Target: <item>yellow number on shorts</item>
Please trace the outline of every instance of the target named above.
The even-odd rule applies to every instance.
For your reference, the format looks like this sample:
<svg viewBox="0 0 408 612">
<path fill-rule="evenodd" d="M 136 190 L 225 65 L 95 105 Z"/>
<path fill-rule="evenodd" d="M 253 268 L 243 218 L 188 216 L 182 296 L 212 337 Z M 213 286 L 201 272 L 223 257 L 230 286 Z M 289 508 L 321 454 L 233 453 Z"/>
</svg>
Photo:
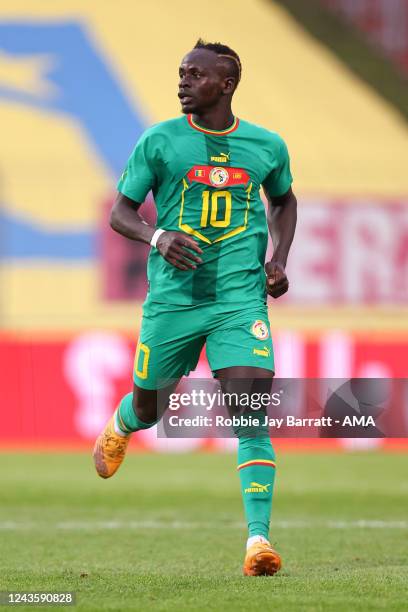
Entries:
<svg viewBox="0 0 408 612">
<path fill-rule="evenodd" d="M 224 228 L 229 226 L 231 221 L 232 201 L 231 193 L 227 191 L 213 191 L 211 195 L 210 225 L 214 227 L 220 227 Z M 202 204 L 201 227 L 207 227 L 208 223 L 210 191 L 206 190 L 202 192 Z M 225 207 L 224 218 L 220 219 L 217 219 L 218 209 L 218 201 L 221 197 L 225 199 Z"/>
<path fill-rule="evenodd" d="M 146 379 L 148 375 L 148 365 L 150 354 L 150 348 L 146 345 L 140 342 L 139 341 L 136 351 L 134 366 L 135 373 L 138 377 L 142 379 Z M 138 369 L 139 361 L 141 352 L 143 355 L 143 360 L 141 369 Z"/>
</svg>

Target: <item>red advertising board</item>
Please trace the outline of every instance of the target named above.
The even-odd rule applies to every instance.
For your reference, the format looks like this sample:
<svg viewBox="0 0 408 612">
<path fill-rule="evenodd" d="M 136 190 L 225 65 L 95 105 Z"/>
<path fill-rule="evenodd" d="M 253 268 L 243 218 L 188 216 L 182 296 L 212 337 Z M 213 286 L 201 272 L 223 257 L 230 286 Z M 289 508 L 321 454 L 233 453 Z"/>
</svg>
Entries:
<svg viewBox="0 0 408 612">
<path fill-rule="evenodd" d="M 0 432 L 0 446 L 49 445 L 56 447 L 81 444 L 89 446 L 112 413 L 121 396 L 131 390 L 134 342 L 130 337 L 116 332 L 92 331 L 77 334 L 68 338 L 40 339 L 12 336 L 0 337 L 0 366 L 2 414 Z M 330 332 L 309 340 L 299 333 L 279 333 L 274 336 L 278 377 L 313 377 L 332 378 L 365 377 L 408 378 L 408 337 L 387 336 L 372 338 L 364 338 L 341 332 Z M 158 440 L 153 431 L 138 433 L 136 444 L 144 448 L 174 450 L 230 446 L 235 441 L 223 440 Z M 203 378 L 211 376 L 204 353 L 193 376 Z M 316 441 L 324 447 L 339 445 L 340 441 Z M 302 441 L 291 441 L 292 445 L 302 445 Z M 374 444 L 371 439 L 363 444 Z"/>
</svg>

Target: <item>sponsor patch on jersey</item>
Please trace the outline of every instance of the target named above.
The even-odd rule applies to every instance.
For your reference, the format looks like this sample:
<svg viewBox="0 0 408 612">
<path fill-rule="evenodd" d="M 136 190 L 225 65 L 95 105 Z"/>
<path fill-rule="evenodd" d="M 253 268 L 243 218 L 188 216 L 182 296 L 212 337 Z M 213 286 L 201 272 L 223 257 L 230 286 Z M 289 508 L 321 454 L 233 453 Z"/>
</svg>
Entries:
<svg viewBox="0 0 408 612">
<path fill-rule="evenodd" d="M 209 174 L 209 178 L 210 182 L 213 186 L 218 187 L 223 185 L 227 183 L 229 179 L 229 174 L 226 168 L 218 167 L 214 167 Z"/>
<path fill-rule="evenodd" d="M 260 340 L 264 340 L 268 338 L 269 336 L 269 332 L 267 324 L 264 321 L 260 320 L 256 320 L 253 324 L 251 328 L 251 331 L 256 338 Z"/>
</svg>

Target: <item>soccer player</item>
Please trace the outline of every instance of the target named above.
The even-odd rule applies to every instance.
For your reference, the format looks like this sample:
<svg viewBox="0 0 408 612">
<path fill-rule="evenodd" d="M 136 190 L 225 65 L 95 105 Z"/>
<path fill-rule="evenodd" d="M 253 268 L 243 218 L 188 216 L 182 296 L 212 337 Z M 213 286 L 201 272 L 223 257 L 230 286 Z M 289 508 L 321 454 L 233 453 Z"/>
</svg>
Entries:
<svg viewBox="0 0 408 612">
<path fill-rule="evenodd" d="M 273 350 L 266 303 L 267 293 L 277 299 L 289 289 L 285 268 L 296 225 L 296 199 L 291 188 L 292 179 L 287 148 L 280 135 L 234 116 L 231 107 L 232 98 L 241 77 L 241 62 L 236 52 L 221 43 L 206 43 L 200 39 L 182 61 L 179 70 L 179 97 L 183 116 L 154 125 L 141 136 L 118 183 L 118 195 L 111 213 L 111 227 L 128 238 L 152 244 L 147 267 L 149 285 L 135 358 L 133 391 L 123 398 L 95 445 L 94 457 L 97 473 L 104 478 L 110 478 L 122 463 L 131 433 L 152 427 L 159 420 L 167 405 L 158 405 L 158 389 L 164 387 L 169 394 L 178 380 L 196 367 L 204 342 L 210 367 L 225 391 L 239 379 L 271 384 L 274 371 Z M 267 430 L 255 436 L 239 426 L 235 431 L 238 441 L 238 465 L 243 501 L 249 532 L 243 570 L 245 575 L 272 575 L 281 568 L 281 558 L 269 543 L 269 526 L 275 470 L 275 456 Z M 157 210 L 157 227 L 147 225 L 137 211 L 151 189 Z M 268 227 L 274 247 L 273 259 L 265 264 Z M 259 193 L 261 185 L 268 201 L 267 216 Z"/>
</svg>

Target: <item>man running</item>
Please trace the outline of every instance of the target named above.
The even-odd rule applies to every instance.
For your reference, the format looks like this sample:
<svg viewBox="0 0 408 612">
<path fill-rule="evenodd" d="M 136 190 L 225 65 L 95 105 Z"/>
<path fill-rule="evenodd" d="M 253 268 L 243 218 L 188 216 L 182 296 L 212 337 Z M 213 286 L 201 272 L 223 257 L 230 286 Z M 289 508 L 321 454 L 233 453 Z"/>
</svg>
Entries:
<svg viewBox="0 0 408 612">
<path fill-rule="evenodd" d="M 179 71 L 179 97 L 183 116 L 157 124 L 145 131 L 136 145 L 118 185 L 118 195 L 111 213 L 111 227 L 128 238 L 151 244 L 148 266 L 149 285 L 135 358 L 133 392 L 124 397 L 104 430 L 97 439 L 94 452 L 96 470 L 101 477 L 110 478 L 122 463 L 131 433 L 152 427 L 160 418 L 167 405 L 158 404 L 158 389 L 164 389 L 170 394 L 179 379 L 195 369 L 204 343 L 211 369 L 225 391 L 233 389 L 236 381 L 243 380 L 253 388 L 270 387 L 274 371 L 273 349 L 266 302 L 267 294 L 277 298 L 289 290 L 285 268 L 296 225 L 296 199 L 291 188 L 292 179 L 286 145 L 279 135 L 234 116 L 231 106 L 232 98 L 241 77 L 241 62 L 236 52 L 221 43 L 205 43 L 201 39 L 182 61 Z M 245 428 L 239 427 L 234 431 L 239 441 L 238 467 L 249 534 L 243 571 L 245 575 L 272 575 L 281 568 L 281 558 L 269 543 L 269 527 L 275 471 L 275 454 L 266 428 L 254 436 Z M 147 225 L 137 211 L 151 189 L 157 210 L 157 227 Z M 269 230 L 274 249 L 272 260 L 264 264 Z M 259 192 L 262 186 L 268 202 L 267 216 Z"/>
</svg>

